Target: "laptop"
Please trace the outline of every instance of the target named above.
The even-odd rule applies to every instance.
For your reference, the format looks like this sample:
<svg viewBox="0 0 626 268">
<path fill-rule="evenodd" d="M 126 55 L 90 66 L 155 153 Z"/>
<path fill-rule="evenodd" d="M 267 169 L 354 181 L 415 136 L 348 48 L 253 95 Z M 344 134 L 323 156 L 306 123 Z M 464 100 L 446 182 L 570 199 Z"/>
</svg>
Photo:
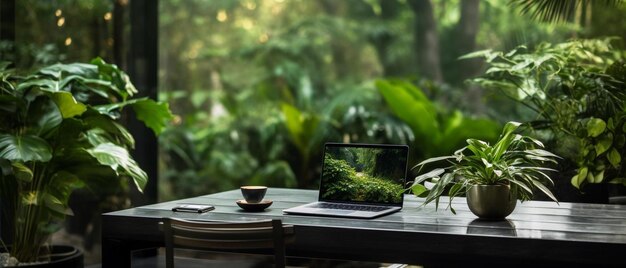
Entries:
<svg viewBox="0 0 626 268">
<path fill-rule="evenodd" d="M 403 202 L 405 182 L 408 160 L 408 145 L 357 144 L 325 143 L 323 162 L 318 202 L 311 203 L 283 210 L 287 214 L 327 216 L 358 218 L 374 218 L 401 210 Z"/>
</svg>

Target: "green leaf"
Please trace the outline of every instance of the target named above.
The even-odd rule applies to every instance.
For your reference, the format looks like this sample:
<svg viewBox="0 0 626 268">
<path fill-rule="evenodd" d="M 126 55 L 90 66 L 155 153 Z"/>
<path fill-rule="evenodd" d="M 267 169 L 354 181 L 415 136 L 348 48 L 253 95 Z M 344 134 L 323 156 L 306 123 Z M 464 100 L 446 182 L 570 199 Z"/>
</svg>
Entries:
<svg viewBox="0 0 626 268">
<path fill-rule="evenodd" d="M 95 65 L 80 63 L 73 63 L 69 64 L 56 64 L 45 67 L 38 71 L 41 74 L 48 75 L 54 78 L 58 79 L 62 77 L 62 75 L 77 75 L 87 77 L 96 77 L 97 73 L 97 69 Z"/>
<path fill-rule="evenodd" d="M 20 194 L 22 204 L 27 205 L 38 205 L 39 196 L 39 192 L 35 191 L 29 191 Z"/>
<path fill-rule="evenodd" d="M 593 183 L 601 183 L 603 181 L 604 177 L 605 170 L 601 170 L 599 173 L 595 174 Z"/>
<path fill-rule="evenodd" d="M 428 195 L 425 200 L 425 203 L 428 203 L 434 200 L 436 201 L 436 207 L 438 207 L 439 198 L 445 189 L 446 186 L 451 182 L 454 177 L 451 173 L 445 173 L 441 178 L 433 187 Z"/>
<path fill-rule="evenodd" d="M 62 114 L 56 104 L 48 97 L 44 95 L 37 97 L 29 106 L 27 117 L 28 126 L 27 133 L 45 137 L 53 132 L 60 125 L 63 120 Z"/>
<path fill-rule="evenodd" d="M 92 149 L 87 150 L 91 155 L 97 159 L 99 163 L 109 166 L 114 170 L 118 171 L 130 176 L 140 192 L 142 192 L 146 184 L 148 179 L 147 175 L 131 157 L 126 149 L 111 143 L 103 143 Z"/>
<path fill-rule="evenodd" d="M 611 135 L 604 135 L 595 145 L 596 156 L 598 156 L 603 153 L 607 151 L 610 147 L 611 148 L 613 141 L 613 136 Z"/>
<path fill-rule="evenodd" d="M 428 191 L 428 190 L 424 185 L 420 184 L 413 184 L 410 188 L 412 193 L 416 196 L 421 197 L 423 193 L 429 192 Z"/>
<path fill-rule="evenodd" d="M 88 95 L 89 98 L 94 98 L 92 97 L 98 96 L 109 100 L 118 98 L 110 93 L 118 91 L 110 82 L 98 79 L 90 79 L 83 77 L 75 75 L 71 75 L 62 79 L 60 83 L 60 87 L 64 88 L 68 86 L 74 90 L 80 89 L 82 95 Z"/>
<path fill-rule="evenodd" d="M 66 208 L 66 204 L 63 204 L 59 199 L 54 196 L 49 194 L 44 194 L 43 197 L 44 205 L 53 212 L 62 215 L 73 215 Z"/>
<path fill-rule="evenodd" d="M 588 121 L 587 122 L 586 126 L 587 132 L 589 137 L 596 137 L 603 133 L 604 132 L 606 128 L 606 123 L 601 119 L 597 118 L 593 118 Z"/>
<path fill-rule="evenodd" d="M 551 191 L 544 185 L 540 182 L 536 180 L 531 180 L 532 184 L 537 188 L 540 190 L 554 201 L 558 203 L 558 201 Z"/>
<path fill-rule="evenodd" d="M 530 150 L 525 150 L 526 153 L 538 156 L 546 157 L 561 158 L 558 156 L 548 151 L 541 149 L 532 149 Z"/>
<path fill-rule="evenodd" d="M 101 164 L 98 160 L 85 150 L 84 146 L 78 145 L 77 146 L 64 149 L 64 158 L 56 158 L 55 164 L 58 168 L 60 175 L 70 176 L 60 172 L 66 172 L 74 176 L 92 190 L 101 193 L 115 193 L 120 186 L 121 181 L 117 172 L 109 166 Z"/>
<path fill-rule="evenodd" d="M 53 175 L 45 196 L 44 195 L 44 200 L 47 207 L 57 214 L 56 217 L 62 217 L 65 215 L 71 215 L 71 212 L 68 208 L 68 204 L 70 196 L 75 189 L 82 188 L 85 184 L 76 175 L 66 171 L 62 170 Z"/>
<path fill-rule="evenodd" d="M 0 94 L 0 111 L 4 111 L 10 113 L 16 113 L 18 109 L 18 106 L 22 106 L 25 101 L 26 100 L 10 95 L 4 95 Z"/>
<path fill-rule="evenodd" d="M 123 144 L 129 148 L 133 148 L 135 141 L 132 135 L 128 131 L 125 127 L 115 122 L 116 121 L 107 116 L 99 114 L 95 114 L 87 117 L 85 117 L 83 121 L 87 124 L 89 128 L 96 128 L 100 129 L 109 134 L 117 138 L 117 144 Z"/>
<path fill-rule="evenodd" d="M 579 174 L 574 175 L 571 179 L 571 183 L 575 188 L 580 189 L 581 184 L 583 183 L 587 176 L 586 172 L 584 175 L 585 176 L 581 176 L 579 171 Z"/>
<path fill-rule="evenodd" d="M 494 145 L 493 150 L 492 158 L 495 160 L 499 160 L 502 156 L 508 149 L 514 138 L 513 132 L 522 124 L 520 123 L 512 121 L 506 123 L 500 136 L 498 142 Z"/>
<path fill-rule="evenodd" d="M 452 202 L 452 198 L 460 194 L 464 186 L 463 183 L 458 182 L 460 183 L 455 183 L 450 189 L 448 193 L 448 194 L 450 197 L 450 205 Z"/>
<path fill-rule="evenodd" d="M 92 59 L 91 64 L 98 66 L 98 73 L 100 76 L 108 81 L 111 81 L 114 86 L 113 88 L 125 101 L 128 96 L 132 96 L 138 92 L 134 86 L 131 82 L 127 74 L 120 70 L 116 65 L 112 64 L 107 64 L 104 60 L 99 57 Z"/>
<path fill-rule="evenodd" d="M 62 90 L 60 89 L 61 85 L 59 81 L 57 81 L 49 79 L 42 79 L 35 77 L 33 77 L 21 83 L 17 86 L 17 90 L 23 92 L 33 87 L 34 87 L 50 92 L 54 92 Z"/>
<path fill-rule="evenodd" d="M 58 133 L 62 133 L 62 135 L 55 135 L 55 145 L 58 152 L 63 152 L 64 148 L 76 146 L 81 143 L 78 142 L 84 133 L 84 126 L 82 120 L 75 118 L 69 118 L 64 120 L 61 124 L 58 129 Z"/>
<path fill-rule="evenodd" d="M 556 58 L 552 55 L 548 54 L 542 56 L 537 59 L 534 60 L 534 65 L 537 67 L 541 65 L 545 62 L 547 61 Z"/>
<path fill-rule="evenodd" d="M 595 183 L 595 179 L 594 175 L 592 171 L 588 171 L 587 173 L 587 177 L 586 180 L 590 183 Z"/>
<path fill-rule="evenodd" d="M 607 154 L 607 158 L 611 164 L 614 168 L 618 168 L 621 162 L 621 156 L 619 152 L 614 148 L 612 148 L 612 150 Z"/>
<path fill-rule="evenodd" d="M 426 164 L 436 162 L 443 160 L 450 159 L 454 159 L 457 157 L 455 156 L 442 156 L 438 157 L 435 157 L 427 159 L 419 163 L 412 168 L 420 167 Z"/>
<path fill-rule="evenodd" d="M 304 119 L 302 113 L 295 107 L 289 104 L 283 103 L 281 106 L 283 114 L 285 118 L 285 123 L 290 136 L 297 147 L 299 147 L 301 151 L 306 151 L 306 141 L 302 140 L 302 138 L 304 135 L 304 128 L 303 123 Z"/>
<path fill-rule="evenodd" d="M 524 69 L 529 65 L 533 63 L 534 62 L 530 59 L 527 59 L 523 61 L 518 63 L 512 67 L 511 68 L 510 70 L 513 71 L 518 71 Z"/>
<path fill-rule="evenodd" d="M 583 167 L 578 170 L 578 174 L 580 178 L 578 179 L 581 179 L 583 181 L 587 178 L 588 172 L 588 167 Z"/>
<path fill-rule="evenodd" d="M 555 159 L 547 157 L 543 157 L 534 155 L 526 155 L 525 157 L 528 159 L 533 160 L 545 162 L 550 162 L 557 163 L 557 161 Z"/>
<path fill-rule="evenodd" d="M 460 56 L 462 57 L 457 58 L 460 60 L 461 59 L 468 59 L 482 57 L 486 57 L 492 53 L 492 49 L 488 49 L 484 50 L 476 51 Z"/>
<path fill-rule="evenodd" d="M 131 106 L 135 112 L 137 119 L 144 122 L 146 126 L 153 130 L 156 135 L 158 135 L 163 132 L 168 122 L 173 117 L 170 111 L 167 103 L 156 102 L 150 99 L 145 98 L 141 99 L 135 99 Z"/>
<path fill-rule="evenodd" d="M 489 145 L 485 142 L 480 140 L 472 139 L 467 139 L 466 141 L 468 145 L 467 148 L 468 149 L 474 153 L 477 157 L 482 158 L 486 158 L 489 150 L 491 149 Z"/>
<path fill-rule="evenodd" d="M 525 191 L 530 194 L 532 194 L 532 190 L 531 187 L 530 187 L 523 182 L 516 179 L 511 179 L 510 181 L 516 185 L 517 185 L 523 189 Z"/>
<path fill-rule="evenodd" d="M 46 141 L 39 137 L 32 135 L 15 136 L 8 134 L 0 134 L 0 158 L 6 159 L 12 161 L 17 161 L 26 162 L 33 161 L 48 162 L 52 156 L 52 149 Z"/>
<path fill-rule="evenodd" d="M 407 123 L 417 138 L 423 140 L 422 144 L 425 146 L 432 146 L 436 144 L 441 135 L 435 107 L 429 99 L 422 93 L 420 89 L 406 82 L 402 82 L 382 80 L 377 80 L 376 85 L 383 98 L 394 114 L 403 121 Z"/>
<path fill-rule="evenodd" d="M 97 111 L 102 114 L 114 117 L 113 112 L 122 109 L 126 106 L 131 106 L 135 112 L 137 118 L 145 123 L 147 127 L 151 128 L 157 135 L 161 133 L 172 116 L 167 103 L 156 102 L 147 98 L 140 98 L 111 104 L 94 106 Z"/>
<path fill-rule="evenodd" d="M 434 170 L 433 170 L 421 175 L 417 176 L 415 179 L 413 184 L 419 184 L 425 180 L 428 179 L 439 176 L 445 172 L 445 169 L 441 168 L 439 168 Z"/>
<path fill-rule="evenodd" d="M 29 168 L 23 164 L 18 162 L 13 162 L 11 164 L 14 176 L 20 181 L 27 183 L 31 182 L 33 178 L 33 173 L 30 168 Z"/>
<path fill-rule="evenodd" d="M 60 91 L 62 92 L 56 92 L 51 95 L 52 99 L 55 103 L 62 114 L 63 118 L 69 118 L 80 115 L 87 110 L 85 105 L 76 101 L 73 96 L 70 92 Z"/>
</svg>

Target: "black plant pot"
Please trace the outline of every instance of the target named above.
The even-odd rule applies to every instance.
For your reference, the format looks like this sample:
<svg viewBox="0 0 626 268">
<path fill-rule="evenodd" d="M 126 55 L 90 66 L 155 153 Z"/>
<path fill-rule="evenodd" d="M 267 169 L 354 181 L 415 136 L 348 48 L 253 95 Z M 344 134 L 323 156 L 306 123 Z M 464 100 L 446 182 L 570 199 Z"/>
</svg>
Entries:
<svg viewBox="0 0 626 268">
<path fill-rule="evenodd" d="M 60 245 L 53 245 L 51 248 L 51 253 L 52 257 L 50 262 L 44 263 L 40 263 L 29 265 L 20 264 L 18 267 L 45 268 L 84 268 L 84 257 L 82 251 L 72 246 Z"/>
</svg>

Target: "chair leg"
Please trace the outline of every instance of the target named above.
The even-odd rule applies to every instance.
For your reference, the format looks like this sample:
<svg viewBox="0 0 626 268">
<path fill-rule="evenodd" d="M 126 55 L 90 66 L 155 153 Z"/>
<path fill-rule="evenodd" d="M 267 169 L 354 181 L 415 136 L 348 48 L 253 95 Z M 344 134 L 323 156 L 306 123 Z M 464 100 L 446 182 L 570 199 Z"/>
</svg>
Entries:
<svg viewBox="0 0 626 268">
<path fill-rule="evenodd" d="M 173 236 L 173 232 L 171 226 L 171 221 L 170 219 L 166 219 L 165 218 L 163 227 L 164 227 L 165 238 L 166 264 L 166 268 L 174 268 L 174 255 Z"/>
<path fill-rule="evenodd" d="M 282 220 L 272 220 L 274 238 L 273 241 L 274 245 L 275 265 L 276 268 L 284 268 L 286 264 L 285 255 L 284 228 L 283 230 Z"/>
<path fill-rule="evenodd" d="M 174 268 L 174 259 L 173 248 L 171 247 L 166 247 L 166 268 Z"/>
</svg>

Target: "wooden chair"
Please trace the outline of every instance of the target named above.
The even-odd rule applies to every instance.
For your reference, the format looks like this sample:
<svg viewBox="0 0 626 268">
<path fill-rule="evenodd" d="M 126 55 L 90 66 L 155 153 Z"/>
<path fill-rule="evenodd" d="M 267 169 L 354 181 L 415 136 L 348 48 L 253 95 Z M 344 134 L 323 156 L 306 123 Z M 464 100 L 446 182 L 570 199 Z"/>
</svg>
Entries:
<svg viewBox="0 0 626 268">
<path fill-rule="evenodd" d="M 264 249 L 271 253 L 273 249 L 275 267 L 285 267 L 285 243 L 286 239 L 293 238 L 293 225 L 283 225 L 281 220 L 276 219 L 263 221 L 228 223 L 195 221 L 191 221 L 173 218 L 163 218 L 163 228 L 166 247 L 166 268 L 174 268 L 174 248 L 183 248 L 201 250 L 234 250 L 238 251 L 245 250 L 260 250 Z"/>
</svg>

